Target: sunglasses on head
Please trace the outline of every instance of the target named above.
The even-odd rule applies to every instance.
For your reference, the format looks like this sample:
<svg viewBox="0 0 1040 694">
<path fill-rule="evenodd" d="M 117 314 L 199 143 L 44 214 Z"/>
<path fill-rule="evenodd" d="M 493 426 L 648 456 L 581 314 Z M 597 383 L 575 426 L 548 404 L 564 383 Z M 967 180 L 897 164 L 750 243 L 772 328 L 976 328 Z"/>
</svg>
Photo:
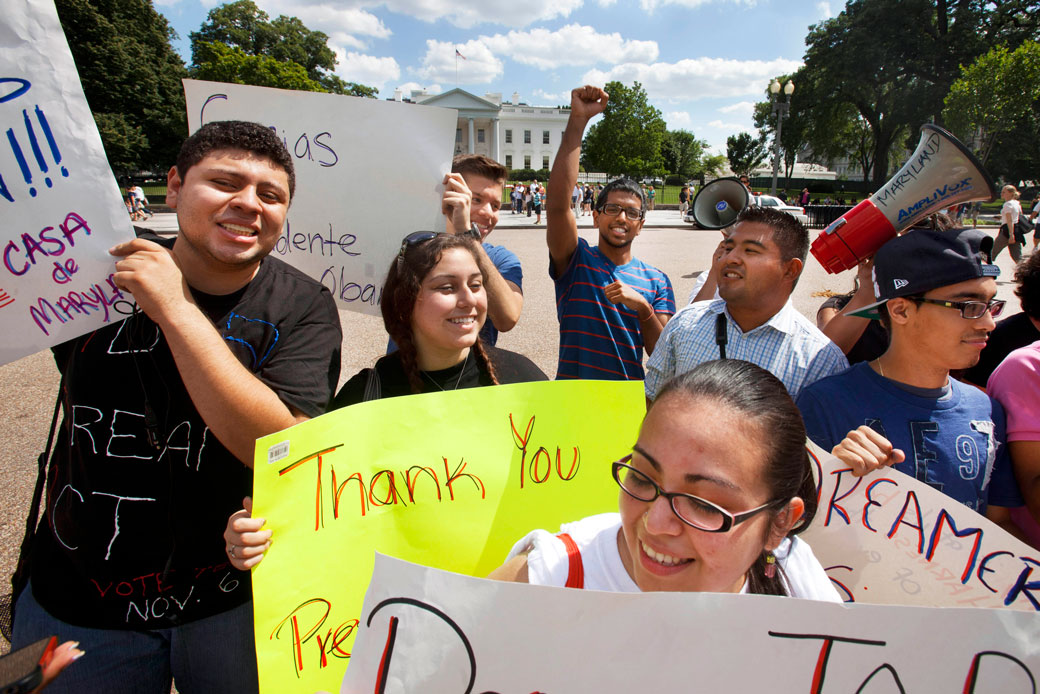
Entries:
<svg viewBox="0 0 1040 694">
<path fill-rule="evenodd" d="M 425 231 L 418 231 L 410 233 L 402 241 L 400 249 L 397 255 L 397 266 L 399 270 L 403 261 L 404 255 L 409 248 L 426 242 L 440 235 L 443 232 Z"/>
</svg>

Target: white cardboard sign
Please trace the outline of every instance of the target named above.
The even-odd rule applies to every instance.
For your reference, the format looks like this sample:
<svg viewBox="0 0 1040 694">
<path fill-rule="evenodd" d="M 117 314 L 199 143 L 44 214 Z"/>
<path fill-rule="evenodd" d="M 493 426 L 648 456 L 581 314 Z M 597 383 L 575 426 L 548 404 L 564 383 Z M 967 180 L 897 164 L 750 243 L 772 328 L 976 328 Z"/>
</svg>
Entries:
<svg viewBox="0 0 1040 694">
<path fill-rule="evenodd" d="M 135 235 L 80 84 L 77 70 L 52 2 L 6 2 L 0 28 L 0 169 L 0 243 L 2 247 L 0 287 L 0 365 L 94 330 L 103 324 L 123 318 L 133 304 L 113 284 L 114 261 L 106 249 Z"/>
<path fill-rule="evenodd" d="M 978 513 L 916 479 L 887 467 L 863 477 L 853 477 L 850 468 L 812 444 L 819 481 L 819 508 L 812 526 L 803 535 L 846 601 L 927 606 L 1003 607 L 1034 612 L 1040 610 L 1040 574 L 1031 576 L 1040 566 L 1039 554 Z"/>
<path fill-rule="evenodd" d="M 1040 665 L 1040 616 L 1009 610 L 846 605 L 780 597 L 699 593 L 652 593 L 620 594 L 515 584 L 472 578 L 377 556 L 373 578 L 364 602 L 360 630 L 341 689 L 342 694 L 424 692 L 429 694 L 623 692 L 753 692 L 826 694 L 832 692 L 1000 692 L 1004 694 L 1033 694 Z"/>
<path fill-rule="evenodd" d="M 295 160 L 296 190 L 284 229 L 272 253 L 327 286 L 341 307 L 378 316 L 382 284 L 389 265 L 407 234 L 419 230 L 445 230 L 440 208 L 443 175 L 450 170 L 457 110 L 338 95 L 189 80 L 184 81 L 188 120 L 192 133 L 207 122 L 233 119 L 254 121 L 269 126 L 283 141 Z"/>
</svg>

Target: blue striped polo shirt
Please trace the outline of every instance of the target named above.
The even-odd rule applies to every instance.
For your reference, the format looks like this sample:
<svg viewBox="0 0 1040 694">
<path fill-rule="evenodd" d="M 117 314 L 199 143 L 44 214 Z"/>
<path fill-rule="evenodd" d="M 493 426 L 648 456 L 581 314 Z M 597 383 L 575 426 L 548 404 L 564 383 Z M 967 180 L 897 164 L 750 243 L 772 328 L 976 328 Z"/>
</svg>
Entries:
<svg viewBox="0 0 1040 694">
<path fill-rule="evenodd" d="M 602 254 L 598 247 L 591 247 L 586 240 L 579 238 L 577 247 L 568 266 L 560 277 L 556 277 L 551 258 L 549 272 L 555 283 L 558 319 L 560 324 L 560 347 L 556 379 L 642 380 L 645 376 L 642 365 L 643 343 L 637 312 L 620 304 L 613 304 L 604 296 L 604 288 L 617 280 L 640 292 L 657 313 L 675 314 L 675 300 L 670 280 L 663 272 L 635 258 L 625 265 L 616 265 Z"/>
</svg>

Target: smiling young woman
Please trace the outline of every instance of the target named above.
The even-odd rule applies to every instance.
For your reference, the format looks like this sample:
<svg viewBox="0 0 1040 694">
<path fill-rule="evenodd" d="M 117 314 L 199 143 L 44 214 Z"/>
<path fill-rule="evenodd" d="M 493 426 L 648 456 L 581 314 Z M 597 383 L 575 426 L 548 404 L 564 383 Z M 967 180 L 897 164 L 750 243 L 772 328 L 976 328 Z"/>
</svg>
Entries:
<svg viewBox="0 0 1040 694">
<path fill-rule="evenodd" d="M 834 601 L 841 599 L 807 544 L 796 536 L 810 524 L 816 510 L 816 492 L 805 444 L 805 431 L 798 411 L 781 382 L 762 368 L 740 360 L 709 361 L 667 383 L 649 408 L 633 451 L 612 465 L 613 476 L 619 487 L 619 513 L 603 514 L 564 525 L 557 536 L 538 529 L 515 544 L 507 562 L 490 576 L 495 579 L 620 592 L 663 591 L 758 593 Z"/>
<path fill-rule="evenodd" d="M 330 410 L 370 399 L 498 384 L 546 380 L 545 374 L 525 356 L 484 345 L 478 336 L 487 314 L 486 271 L 480 264 L 475 240 L 465 236 L 432 232 L 415 232 L 404 239 L 399 253 L 389 268 L 381 299 L 381 309 L 385 327 L 399 349 L 379 359 L 373 368 L 363 370 L 347 381 L 333 400 Z M 378 394 L 372 393 L 378 384 Z"/>
</svg>

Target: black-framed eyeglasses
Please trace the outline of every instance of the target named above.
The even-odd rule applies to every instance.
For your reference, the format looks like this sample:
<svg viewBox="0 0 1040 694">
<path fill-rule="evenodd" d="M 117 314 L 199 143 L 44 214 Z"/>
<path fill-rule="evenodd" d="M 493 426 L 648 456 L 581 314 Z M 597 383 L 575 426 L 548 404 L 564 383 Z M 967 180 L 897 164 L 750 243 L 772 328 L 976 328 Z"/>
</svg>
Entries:
<svg viewBox="0 0 1040 694">
<path fill-rule="evenodd" d="M 604 214 L 611 217 L 617 216 L 623 212 L 628 220 L 633 221 L 638 221 L 644 217 L 644 210 L 632 207 L 626 207 L 613 203 L 606 203 L 598 208 L 600 213 Z"/>
<path fill-rule="evenodd" d="M 622 490 L 635 499 L 649 503 L 660 497 L 666 498 L 676 516 L 684 523 L 699 530 L 716 533 L 725 532 L 765 510 L 786 503 L 786 499 L 772 501 L 742 513 L 734 514 L 709 501 L 693 495 L 682 493 L 666 492 L 652 479 L 627 463 L 632 457 L 631 453 L 612 464 L 613 477 Z"/>
<path fill-rule="evenodd" d="M 1007 301 L 994 299 L 988 302 L 974 301 L 953 301 L 927 298 L 919 296 L 909 297 L 916 302 L 926 303 L 960 310 L 962 318 L 971 320 L 980 318 L 988 311 L 992 317 L 997 318 L 1002 312 Z"/>
</svg>

